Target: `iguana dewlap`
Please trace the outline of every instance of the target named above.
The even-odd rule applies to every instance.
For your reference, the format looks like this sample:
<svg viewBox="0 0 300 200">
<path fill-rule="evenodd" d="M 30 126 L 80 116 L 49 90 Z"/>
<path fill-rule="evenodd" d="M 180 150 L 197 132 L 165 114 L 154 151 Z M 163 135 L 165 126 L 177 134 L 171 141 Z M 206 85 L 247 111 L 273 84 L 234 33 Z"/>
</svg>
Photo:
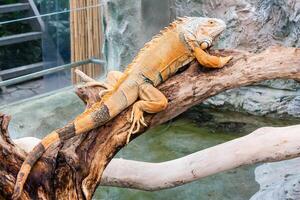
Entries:
<svg viewBox="0 0 300 200">
<path fill-rule="evenodd" d="M 133 104 L 132 114 L 131 119 L 132 125 L 128 134 L 128 138 L 132 134 L 137 132 L 142 124 L 146 126 L 143 116 L 143 112 L 152 113 L 156 113 L 165 109 L 168 103 L 167 99 L 156 87 L 176 73 L 182 67 L 195 59 L 204 67 L 215 68 L 222 68 L 232 57 L 219 57 L 210 55 L 203 50 L 211 46 L 214 39 L 217 36 L 225 29 L 226 25 L 222 20 L 213 18 L 191 17 L 185 17 L 177 20 L 163 30 L 149 42 L 145 44 L 144 48 L 140 51 L 131 64 L 130 63 L 124 73 L 118 72 L 111 72 L 109 73 L 105 84 L 99 83 L 93 85 L 105 85 L 108 89 L 103 95 L 102 101 L 94 104 L 91 108 L 78 116 L 64 127 L 56 130 L 45 137 L 28 155 L 19 172 L 15 186 L 14 195 L 14 199 L 20 197 L 25 182 L 32 167 L 50 145 L 58 141 L 66 140 L 74 136 L 88 131 L 104 124 L 128 107 Z"/>
</svg>

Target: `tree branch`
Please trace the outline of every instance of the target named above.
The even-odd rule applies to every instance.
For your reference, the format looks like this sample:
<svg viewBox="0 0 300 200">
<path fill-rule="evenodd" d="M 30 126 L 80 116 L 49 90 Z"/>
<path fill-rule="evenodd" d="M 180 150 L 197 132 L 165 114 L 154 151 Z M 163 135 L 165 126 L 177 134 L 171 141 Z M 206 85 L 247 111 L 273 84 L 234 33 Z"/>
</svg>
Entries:
<svg viewBox="0 0 300 200">
<path fill-rule="evenodd" d="M 42 199 L 90 199 L 100 182 L 104 169 L 113 157 L 126 143 L 127 134 L 130 127 L 129 118 L 130 116 L 131 106 L 102 127 L 93 130 L 86 134 L 72 138 L 63 144 L 56 144 L 51 147 L 38 162 L 33 169 L 29 179 L 25 185 L 24 198 L 29 197 L 32 199 L 44 198 Z M 283 78 L 300 79 L 300 49 L 296 48 L 273 47 L 261 53 L 257 54 L 250 54 L 246 52 L 228 50 L 224 51 L 215 51 L 216 54 L 227 55 L 233 55 L 234 59 L 229 65 L 222 69 L 216 70 L 207 70 L 198 67 L 198 64 L 194 63 L 189 69 L 173 77 L 158 88 L 165 94 L 169 101 L 168 108 L 163 112 L 153 115 L 146 114 L 145 118 L 150 127 L 160 124 L 175 117 L 192 106 L 200 103 L 209 97 L 228 89 L 251 84 L 264 80 L 279 78 Z M 1 186 L 6 185 L 6 188 L 0 186 L 0 195 L 9 198 L 12 190 L 11 186 L 24 159 L 25 153 L 21 155 L 16 153 L 17 147 L 5 141 L 0 141 L 0 158 L 3 162 L 0 165 L 0 172 L 7 172 L 10 176 L 10 182 L 5 180 L 0 181 Z M 99 99 L 99 92 L 102 88 L 81 88 L 76 92 L 80 98 L 87 103 L 87 107 Z M 9 163 L 13 163 L 13 170 L 7 171 Z M 135 137 L 144 132 L 148 127 L 141 130 Z M 4 132 L 0 130 L 0 134 L 4 135 Z M 6 151 L 10 153 L 8 158 Z"/>
<path fill-rule="evenodd" d="M 112 186 L 152 191 L 175 187 L 181 185 L 221 172 L 243 166 L 263 162 L 280 161 L 300 156 L 300 125 L 284 127 L 277 128 L 269 127 L 260 128 L 248 135 L 204 150 L 196 152 L 187 156 L 177 159 L 165 162 L 157 163 L 152 163 L 128 160 L 120 159 L 113 159 L 109 164 L 105 170 L 101 181 L 101 185 L 106 186 Z"/>
</svg>

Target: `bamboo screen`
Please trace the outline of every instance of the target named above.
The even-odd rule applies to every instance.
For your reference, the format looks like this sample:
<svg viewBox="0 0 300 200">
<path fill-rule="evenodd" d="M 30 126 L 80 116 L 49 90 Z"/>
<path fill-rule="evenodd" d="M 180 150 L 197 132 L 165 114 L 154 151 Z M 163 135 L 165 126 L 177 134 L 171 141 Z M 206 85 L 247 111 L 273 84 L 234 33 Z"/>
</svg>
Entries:
<svg viewBox="0 0 300 200">
<path fill-rule="evenodd" d="M 71 61 L 74 62 L 83 60 L 88 59 L 93 57 L 97 58 L 101 58 L 102 38 L 102 32 L 100 6 L 94 7 L 92 6 L 99 5 L 100 1 L 98 0 L 70 0 L 70 9 L 89 7 L 89 8 L 77 10 L 70 13 L 70 20 L 71 42 Z M 101 72 L 99 65 L 92 64 L 89 64 L 78 67 L 78 68 L 91 77 L 95 77 L 99 76 Z M 81 80 L 74 72 L 75 69 L 72 69 L 72 83 L 77 83 Z"/>
</svg>

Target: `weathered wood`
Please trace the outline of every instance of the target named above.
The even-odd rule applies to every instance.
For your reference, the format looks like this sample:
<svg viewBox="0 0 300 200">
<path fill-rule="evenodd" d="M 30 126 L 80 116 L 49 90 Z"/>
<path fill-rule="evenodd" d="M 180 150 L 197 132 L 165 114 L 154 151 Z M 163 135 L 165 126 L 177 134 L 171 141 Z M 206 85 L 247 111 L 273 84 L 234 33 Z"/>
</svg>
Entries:
<svg viewBox="0 0 300 200">
<path fill-rule="evenodd" d="M 284 127 L 266 127 L 260 128 L 250 134 L 240 138 L 205 149 L 183 157 L 174 160 L 158 163 L 153 163 L 129 160 L 121 159 L 113 159 L 104 171 L 101 181 L 101 185 L 108 186 L 112 186 L 126 188 L 132 188 L 141 190 L 152 191 L 160 190 L 179 186 L 221 172 L 243 166 L 253 164 L 264 162 L 280 161 L 300 156 L 300 125 Z"/>
<path fill-rule="evenodd" d="M 27 197 L 34 199 L 40 198 L 49 199 L 53 198 L 58 199 L 86 199 L 82 196 L 85 195 L 87 200 L 91 198 L 102 177 L 103 170 L 119 149 L 126 145 L 127 132 L 130 127 L 129 119 L 131 108 L 129 108 L 105 125 L 90 132 L 73 138 L 67 141 L 63 144 L 56 144 L 48 150 L 33 169 L 29 179 L 26 184 L 23 199 Z M 134 136 L 137 136 L 150 127 L 163 123 L 173 118 L 186 110 L 190 107 L 201 102 L 209 97 L 228 89 L 251 84 L 264 80 L 279 78 L 284 78 L 299 79 L 300 75 L 300 49 L 296 48 L 273 47 L 261 53 L 257 54 L 252 54 L 245 52 L 229 50 L 223 51 L 215 51 L 216 54 L 229 55 L 234 55 L 234 59 L 229 65 L 222 69 L 218 70 L 209 70 L 199 67 L 197 63 L 192 64 L 189 69 L 175 76 L 158 87 L 167 97 L 169 101 L 168 108 L 163 112 L 153 115 L 146 114 L 145 119 L 149 125 Z M 13 183 L 25 154 L 16 154 L 17 148 L 4 140 L 0 144 L 0 158 L 2 158 L 1 169 L 9 175 L 11 181 L 5 180 L 0 181 L 0 195 L 4 196 L 8 198 L 11 194 Z M 98 93 L 102 88 L 81 88 L 76 92 L 82 100 L 87 103 L 87 107 L 99 99 Z"/>
</svg>

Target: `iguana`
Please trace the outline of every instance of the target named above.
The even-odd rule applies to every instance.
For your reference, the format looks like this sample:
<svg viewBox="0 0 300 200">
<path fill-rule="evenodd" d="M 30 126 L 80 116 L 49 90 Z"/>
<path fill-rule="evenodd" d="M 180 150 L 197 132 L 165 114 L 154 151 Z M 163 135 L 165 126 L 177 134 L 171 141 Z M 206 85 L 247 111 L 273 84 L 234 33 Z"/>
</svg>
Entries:
<svg viewBox="0 0 300 200">
<path fill-rule="evenodd" d="M 226 24 L 222 20 L 214 18 L 192 17 L 186 17 L 178 19 L 165 28 L 141 49 L 138 54 L 123 73 L 114 71 L 108 73 L 107 80 L 103 83 L 95 82 L 90 85 L 98 85 L 106 87 L 105 91 L 100 102 L 95 103 L 92 107 L 81 114 L 65 126 L 52 132 L 48 135 L 30 152 L 22 165 L 17 177 L 13 198 L 18 199 L 22 193 L 23 187 L 34 163 L 39 159 L 49 146 L 58 141 L 66 140 L 76 135 L 81 134 L 100 126 L 104 124 L 113 118 L 126 108 L 133 104 L 131 115 L 131 127 L 128 133 L 128 140 L 130 135 L 139 131 L 141 125 L 146 126 L 143 116 L 143 112 L 152 113 L 156 113 L 165 109 L 168 104 L 168 100 L 156 87 L 176 73 L 182 67 L 196 59 L 202 66 L 210 68 L 221 68 L 231 60 L 232 56 L 224 57 L 220 57 L 209 55 L 205 50 L 211 46 L 214 39 L 226 28 Z"/>
</svg>

